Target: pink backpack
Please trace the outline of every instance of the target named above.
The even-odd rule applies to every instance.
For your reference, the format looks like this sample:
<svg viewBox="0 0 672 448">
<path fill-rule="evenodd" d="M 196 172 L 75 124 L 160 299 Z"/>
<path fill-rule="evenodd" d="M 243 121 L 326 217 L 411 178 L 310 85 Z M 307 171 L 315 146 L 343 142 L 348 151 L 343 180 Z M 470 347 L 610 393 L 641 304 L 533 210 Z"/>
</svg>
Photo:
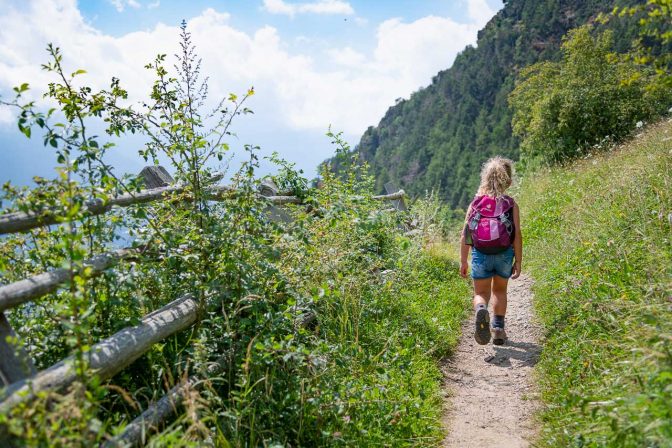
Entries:
<svg viewBox="0 0 672 448">
<path fill-rule="evenodd" d="M 495 198 L 485 195 L 475 197 L 471 204 L 471 211 L 467 223 L 474 247 L 485 253 L 498 253 L 511 246 L 514 236 L 514 228 L 513 215 L 514 199 L 508 196 L 502 196 Z"/>
</svg>

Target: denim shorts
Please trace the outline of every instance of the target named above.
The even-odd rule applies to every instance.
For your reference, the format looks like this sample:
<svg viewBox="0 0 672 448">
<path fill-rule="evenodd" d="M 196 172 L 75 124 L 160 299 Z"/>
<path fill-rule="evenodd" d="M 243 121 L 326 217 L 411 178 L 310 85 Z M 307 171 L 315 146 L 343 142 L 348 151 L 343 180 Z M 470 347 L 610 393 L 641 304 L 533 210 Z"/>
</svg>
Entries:
<svg viewBox="0 0 672 448">
<path fill-rule="evenodd" d="M 514 254 L 513 247 L 511 246 L 504 251 L 498 254 L 492 255 L 483 254 L 473 247 L 472 250 L 471 277 L 476 280 L 490 278 L 496 275 L 506 279 L 510 278 L 512 271 Z"/>
</svg>

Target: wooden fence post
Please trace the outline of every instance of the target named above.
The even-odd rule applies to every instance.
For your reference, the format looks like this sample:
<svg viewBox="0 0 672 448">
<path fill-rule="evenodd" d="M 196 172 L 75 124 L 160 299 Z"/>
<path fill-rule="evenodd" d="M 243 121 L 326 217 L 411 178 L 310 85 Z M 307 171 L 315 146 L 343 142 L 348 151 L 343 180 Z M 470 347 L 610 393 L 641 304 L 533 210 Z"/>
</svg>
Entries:
<svg viewBox="0 0 672 448">
<path fill-rule="evenodd" d="M 3 312 L 0 312 L 0 378 L 5 386 L 7 386 L 35 374 L 36 370 L 31 358 L 23 348 L 11 341 L 16 339 L 16 335 Z"/>
<path fill-rule="evenodd" d="M 147 166 L 141 170 L 140 175 L 144 180 L 146 188 L 151 189 L 168 186 L 173 184 L 174 180 L 163 166 Z"/>
<path fill-rule="evenodd" d="M 270 220 L 276 223 L 288 223 L 292 221 L 291 216 L 284 210 L 274 204 L 269 204 L 266 208 L 267 213 Z M 270 177 L 265 179 L 263 179 L 259 187 L 259 195 L 266 197 L 276 197 L 280 194 L 282 194 L 274 181 Z"/>
<path fill-rule="evenodd" d="M 400 199 L 391 201 L 393 206 L 399 211 L 406 211 L 407 209 L 403 197 Z M 397 192 L 400 190 L 397 187 L 396 183 L 391 181 L 392 182 L 387 182 L 384 186 L 387 193 L 392 194 Z"/>
</svg>

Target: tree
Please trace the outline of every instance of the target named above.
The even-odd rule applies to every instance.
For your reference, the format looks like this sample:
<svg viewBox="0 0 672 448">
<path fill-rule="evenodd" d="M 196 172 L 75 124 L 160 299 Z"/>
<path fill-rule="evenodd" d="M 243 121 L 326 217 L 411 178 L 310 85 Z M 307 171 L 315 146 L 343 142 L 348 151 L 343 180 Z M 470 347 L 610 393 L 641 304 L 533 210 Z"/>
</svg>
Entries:
<svg viewBox="0 0 672 448">
<path fill-rule="evenodd" d="M 639 16 L 639 37 L 634 43 L 634 49 L 630 56 L 636 63 L 650 66 L 655 69 L 657 83 L 663 88 L 672 88 L 672 0 L 648 0 L 645 4 L 627 8 L 615 8 L 612 14 L 620 17 Z"/>
<path fill-rule="evenodd" d="M 618 140 L 628 135 L 639 121 L 650 119 L 663 111 L 670 97 L 658 89 L 649 89 L 655 73 L 611 52 L 613 42 L 611 30 L 593 37 L 591 25 L 586 25 L 569 32 L 562 45 L 562 59 L 558 62 L 544 62 L 533 65 L 523 70 L 515 88 L 508 100 L 514 112 L 512 124 L 514 134 L 521 137 L 521 157 L 529 161 L 553 163 L 580 155 L 586 150 L 606 140 Z"/>
</svg>

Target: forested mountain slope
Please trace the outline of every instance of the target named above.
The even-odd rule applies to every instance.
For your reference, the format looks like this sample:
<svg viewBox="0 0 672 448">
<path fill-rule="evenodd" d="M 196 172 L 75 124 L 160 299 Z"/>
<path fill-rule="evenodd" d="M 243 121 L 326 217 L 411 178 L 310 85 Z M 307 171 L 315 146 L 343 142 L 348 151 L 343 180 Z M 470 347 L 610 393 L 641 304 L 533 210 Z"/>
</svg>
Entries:
<svg viewBox="0 0 672 448">
<path fill-rule="evenodd" d="M 452 67 L 437 74 L 429 86 L 416 92 L 407 100 L 402 100 L 389 109 L 377 127 L 369 127 L 356 148 L 362 159 L 370 163 L 379 189 L 392 179 L 408 192 L 417 195 L 432 189 L 439 189 L 441 198 L 454 208 L 467 204 L 477 185 L 480 163 L 495 153 L 517 159 L 518 143 L 511 130 L 511 113 L 507 101 L 519 69 L 541 60 L 557 59 L 562 38 L 568 30 L 592 20 L 601 12 L 610 12 L 615 5 L 641 2 L 597 0 L 548 0 L 542 1 L 508 0 L 504 7 L 479 33 L 476 47 L 467 47 L 456 59 Z M 609 26 L 614 29 L 616 46 L 623 50 L 628 47 L 636 31 L 625 22 L 613 21 Z M 343 161 L 335 161 L 337 168 Z"/>
</svg>

